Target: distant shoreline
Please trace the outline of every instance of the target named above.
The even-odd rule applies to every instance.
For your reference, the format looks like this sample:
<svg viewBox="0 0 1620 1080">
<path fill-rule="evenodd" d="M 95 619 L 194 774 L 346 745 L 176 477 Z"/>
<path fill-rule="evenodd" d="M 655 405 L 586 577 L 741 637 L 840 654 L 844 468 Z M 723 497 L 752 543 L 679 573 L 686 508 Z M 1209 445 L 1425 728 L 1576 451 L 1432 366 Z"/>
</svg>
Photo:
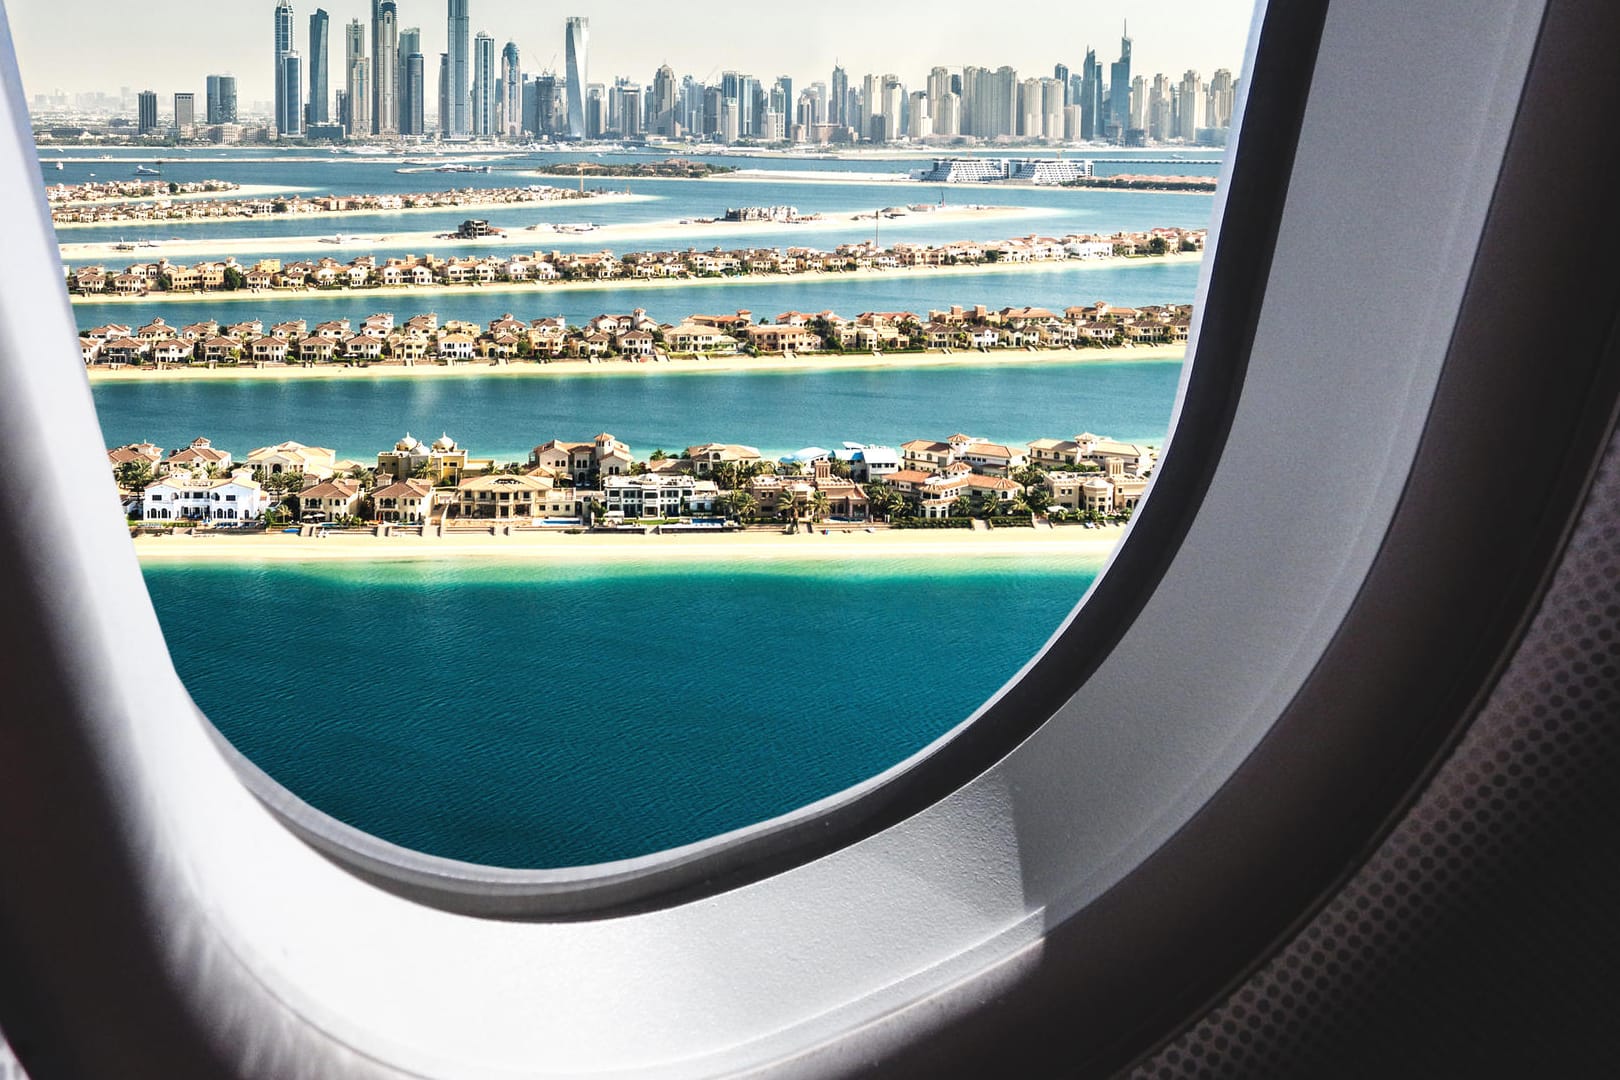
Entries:
<svg viewBox="0 0 1620 1080">
<path fill-rule="evenodd" d="M 936 558 L 1053 557 L 1102 564 L 1124 534 L 1121 525 L 1092 529 L 1071 525 L 1048 529 L 1006 528 L 989 531 L 861 529 L 790 535 L 764 530 L 717 535 L 689 534 L 658 536 L 536 531 L 504 536 L 459 531 L 444 537 L 337 535 L 320 538 L 280 534 L 139 536 L 132 542 L 142 563 L 223 563 L 260 562 L 318 564 L 346 561 L 513 561 L 569 564 L 722 562 L 728 565 Z"/>
<path fill-rule="evenodd" d="M 382 363 L 350 368 L 338 363 L 324 363 L 309 367 L 294 365 L 259 368 L 254 366 L 102 368 L 87 368 L 91 384 L 195 382 L 467 378 L 558 378 L 583 375 L 622 377 L 676 374 L 808 373 L 841 370 L 891 370 L 963 367 L 1079 365 L 1112 362 L 1182 362 L 1185 358 L 1185 344 L 1120 346 L 1109 348 L 1024 350 L 891 352 L 876 356 L 866 353 L 813 353 L 792 357 L 731 355 L 702 358 L 680 357 L 660 362 L 562 360 L 545 363 L 514 361 L 500 366 L 484 360 L 459 362 L 454 365 Z"/>
<path fill-rule="evenodd" d="M 182 293 L 155 293 L 125 297 L 87 297 L 76 294 L 71 297 L 74 306 L 115 308 L 147 304 L 260 302 L 273 304 L 326 299 L 358 300 L 488 294 L 541 296 L 555 292 L 655 291 L 691 287 L 729 288 L 761 284 L 848 282 L 866 280 L 1107 269 L 1165 265 L 1202 261 L 1202 252 L 1089 260 L 1078 259 L 983 263 L 949 266 L 794 273 L 754 273 L 732 277 L 512 283 L 371 287 L 359 289 L 293 289 L 252 292 L 247 290 Z"/>
</svg>

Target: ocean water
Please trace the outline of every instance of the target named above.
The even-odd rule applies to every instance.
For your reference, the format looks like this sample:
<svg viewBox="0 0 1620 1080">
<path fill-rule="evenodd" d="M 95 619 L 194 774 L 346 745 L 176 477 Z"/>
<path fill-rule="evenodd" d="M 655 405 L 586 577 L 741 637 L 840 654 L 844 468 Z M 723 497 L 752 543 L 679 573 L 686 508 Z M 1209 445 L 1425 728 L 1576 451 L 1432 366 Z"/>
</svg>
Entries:
<svg viewBox="0 0 1620 1080">
<path fill-rule="evenodd" d="M 1035 359 L 1029 365 L 743 374 L 646 373 L 569 376 L 389 378 L 98 383 L 92 389 L 108 446 L 146 440 L 173 449 L 202 434 L 237 455 L 289 439 L 335 449 L 341 457 L 372 459 L 408 431 L 420 437 L 449 433 L 476 455 L 523 461 L 531 448 L 552 438 L 590 438 L 604 430 L 629 443 L 637 454 L 713 441 L 741 442 L 778 456 L 810 445 L 837 448 L 845 441 L 895 445 L 916 437 L 943 437 L 959 431 L 1012 444 L 1088 431 L 1162 446 L 1168 429 L 1182 365 L 1173 361 L 1060 361 Z"/>
<path fill-rule="evenodd" d="M 904 759 L 971 714 L 1043 644 L 1093 580 L 1097 566 L 1027 558 L 802 564 L 600 567 L 412 562 L 215 566 L 149 565 L 145 574 L 177 666 L 199 705 L 234 744 L 296 795 L 345 822 L 416 850 L 495 866 L 541 868 L 589 864 L 667 849 L 782 814 L 860 782 Z"/>
</svg>

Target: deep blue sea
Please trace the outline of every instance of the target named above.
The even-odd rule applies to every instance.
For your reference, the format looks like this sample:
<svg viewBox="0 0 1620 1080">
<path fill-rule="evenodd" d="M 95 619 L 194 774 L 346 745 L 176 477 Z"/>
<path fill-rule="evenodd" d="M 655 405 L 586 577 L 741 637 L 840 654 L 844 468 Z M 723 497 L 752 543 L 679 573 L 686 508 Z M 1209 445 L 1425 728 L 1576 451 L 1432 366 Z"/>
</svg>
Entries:
<svg viewBox="0 0 1620 1080">
<path fill-rule="evenodd" d="M 1090 584 L 1097 567 L 1027 558 L 611 567 L 413 562 L 148 566 L 147 579 L 181 675 L 214 722 L 261 767 L 315 806 L 388 840 L 453 858 L 517 867 L 556 867 L 629 857 L 700 839 L 800 807 L 892 766 L 967 716 L 1026 662 Z M 368 459 L 404 434 L 451 434 L 477 455 L 515 461 L 541 441 L 613 432 L 641 454 L 712 440 L 749 443 L 774 456 L 812 445 L 899 441 L 962 431 L 1013 444 L 1085 431 L 1162 444 L 1181 368 L 1171 362 L 1050 360 L 1033 354 L 1029 364 L 969 368 L 791 373 L 607 375 L 97 384 L 94 392 L 108 446 L 144 439 L 175 448 L 202 434 L 235 453 L 288 439 L 334 447 L 340 456 Z M 1197 264 L 1142 264 L 975 276 L 749 283 L 664 290 L 436 296 L 417 304 L 325 298 L 78 308 L 80 323 L 362 317 L 380 309 L 486 321 L 509 310 L 525 318 L 563 314 L 573 322 L 642 306 L 663 321 L 702 311 L 913 310 L 960 304 L 1188 303 L 1195 296 Z M 937 199 L 937 191 L 900 183 L 817 184 L 787 175 L 780 179 L 634 183 L 647 200 L 490 213 L 498 225 L 550 220 L 644 222 L 714 214 L 728 206 L 785 203 L 829 213 Z M 1034 207 L 1044 214 L 1015 222 L 907 226 L 906 238 L 941 240 L 1207 224 L 1209 197 L 976 188 L 948 193 L 951 201 Z M 267 151 L 195 151 L 185 164 L 166 154 L 166 176 L 335 192 L 422 190 L 535 182 L 534 176 L 395 174 L 398 161 L 298 161 Z M 64 231 L 63 240 L 323 233 L 305 221 Z M 777 172 L 906 173 L 916 159 L 833 161 L 727 157 L 724 163 Z M 463 213 L 344 219 L 345 233 L 453 227 Z M 129 176 L 138 153 L 46 169 L 48 182 Z M 1100 155 L 1100 172 L 1214 172 L 1217 156 L 1146 168 L 1132 155 Z M 851 237 L 831 229 L 804 241 L 823 247 Z M 734 243 L 795 243 L 772 233 Z M 505 163 L 532 166 L 545 157 L 514 155 Z"/>
<path fill-rule="evenodd" d="M 250 758 L 312 805 L 387 840 L 433 854 L 505 867 L 550 868 L 631 857 L 698 840 L 793 810 L 895 765 L 970 714 L 1038 650 L 1089 585 L 1096 567 L 1024 559 L 924 560 L 838 565 L 576 567 L 392 562 L 318 566 L 149 566 L 145 574 L 178 669 L 209 718 Z"/>
</svg>

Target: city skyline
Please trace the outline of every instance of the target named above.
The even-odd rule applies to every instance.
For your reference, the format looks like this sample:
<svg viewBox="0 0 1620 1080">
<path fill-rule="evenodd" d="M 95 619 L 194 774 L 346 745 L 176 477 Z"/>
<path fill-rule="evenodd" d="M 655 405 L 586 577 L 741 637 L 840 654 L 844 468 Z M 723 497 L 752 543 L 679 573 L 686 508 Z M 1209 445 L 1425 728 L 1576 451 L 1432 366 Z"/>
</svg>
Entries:
<svg viewBox="0 0 1620 1080">
<path fill-rule="evenodd" d="M 619 75 L 649 86 L 657 69 L 667 63 L 682 74 L 709 81 L 728 68 L 771 79 L 786 73 L 802 83 L 829 78 L 835 63 L 853 74 L 896 73 L 903 82 L 919 84 L 931 66 L 987 64 L 1047 75 L 1059 63 L 1078 70 L 1088 44 L 1106 66 L 1117 60 L 1118 40 L 1128 14 L 1136 42 L 1133 71 L 1179 73 L 1240 67 L 1252 5 L 1235 0 L 1192 5 L 1183 0 L 1140 0 L 1129 5 L 1064 6 L 1048 0 L 1032 0 L 1019 27 L 951 22 L 903 5 L 873 12 L 839 0 L 823 5 L 825 25 L 859 20 L 863 35 L 825 34 L 806 39 L 803 17 L 764 12 L 723 36 L 705 31 L 706 19 L 671 20 L 652 35 L 636 6 L 580 2 L 540 18 L 532 5 L 511 0 L 461 0 L 454 5 L 468 11 L 471 29 L 517 45 L 527 72 L 565 72 L 564 23 L 571 15 L 590 20 L 593 81 L 609 83 Z M 153 49 L 167 49 L 168 12 L 184 20 L 193 6 L 184 0 L 152 0 L 137 19 L 117 19 L 111 9 L 100 25 L 121 24 L 103 42 L 90 35 L 64 40 L 49 14 L 34 8 L 12 14 L 23 80 L 30 94 L 109 92 L 119 86 L 146 87 L 151 67 L 138 61 L 143 35 L 151 34 Z M 158 88 L 163 93 L 203 86 L 208 75 L 235 74 L 243 104 L 273 100 L 272 66 L 264 60 L 265 29 L 273 3 L 210 10 L 208 28 L 218 49 L 180 54 L 164 64 L 173 85 Z M 398 0 L 397 28 L 421 27 L 421 50 L 430 60 L 448 49 L 447 0 Z M 317 7 L 325 8 L 334 24 L 370 23 L 373 5 L 363 0 L 294 4 L 295 51 L 308 50 L 307 27 Z M 1049 25 L 1066 27 L 1064 46 L 1053 48 Z"/>
</svg>

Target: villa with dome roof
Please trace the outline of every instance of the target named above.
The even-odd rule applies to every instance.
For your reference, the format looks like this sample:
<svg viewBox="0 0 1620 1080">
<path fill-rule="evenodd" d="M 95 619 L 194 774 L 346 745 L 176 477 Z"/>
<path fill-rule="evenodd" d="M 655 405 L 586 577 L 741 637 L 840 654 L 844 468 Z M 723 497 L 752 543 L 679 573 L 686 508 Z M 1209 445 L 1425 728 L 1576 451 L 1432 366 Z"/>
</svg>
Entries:
<svg viewBox="0 0 1620 1080">
<path fill-rule="evenodd" d="M 398 482 L 415 477 L 428 479 L 437 484 L 458 484 L 470 468 L 468 452 L 445 433 L 428 445 L 407 433 L 391 450 L 379 453 L 377 460 L 377 473 L 387 474 Z"/>
</svg>

